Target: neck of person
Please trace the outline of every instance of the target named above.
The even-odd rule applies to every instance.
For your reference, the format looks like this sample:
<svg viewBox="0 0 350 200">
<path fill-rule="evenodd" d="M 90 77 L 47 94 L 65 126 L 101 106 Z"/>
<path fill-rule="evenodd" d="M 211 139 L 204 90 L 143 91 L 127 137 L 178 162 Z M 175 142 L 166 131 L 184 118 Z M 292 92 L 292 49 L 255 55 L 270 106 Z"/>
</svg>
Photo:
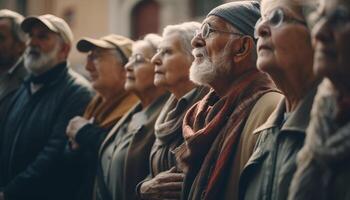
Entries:
<svg viewBox="0 0 350 200">
<path fill-rule="evenodd" d="M 246 68 L 241 68 L 245 70 L 243 70 L 238 72 L 234 72 L 230 71 L 231 72 L 221 74 L 221 76 L 216 78 L 214 81 L 209 84 L 215 91 L 216 93 L 219 97 L 223 97 L 227 95 L 231 90 L 232 88 L 237 87 L 237 80 L 250 73 L 251 72 L 256 71 L 257 73 L 257 69 L 252 67 L 244 67 Z"/>
<path fill-rule="evenodd" d="M 143 109 L 150 105 L 152 103 L 158 98 L 163 95 L 166 91 L 165 89 L 158 87 L 153 86 L 155 87 L 147 89 L 144 91 L 136 91 L 134 92 L 139 98 L 141 102 Z"/>
<path fill-rule="evenodd" d="M 279 76 L 273 76 L 272 78 L 276 85 L 279 90 L 284 94 L 286 101 L 286 112 L 292 112 L 296 109 L 299 104 L 303 99 L 310 91 L 313 87 L 316 87 L 316 85 L 319 81 L 320 80 L 311 73 L 310 75 L 303 76 L 297 75 L 299 76 L 285 76 L 281 75 Z"/>
<path fill-rule="evenodd" d="M 193 83 L 193 82 L 188 79 L 189 80 L 180 81 L 176 86 L 167 88 L 167 90 L 171 92 L 175 97 L 178 100 L 189 92 L 197 86 Z"/>
<path fill-rule="evenodd" d="M 120 97 L 120 96 L 125 94 L 127 92 L 123 89 L 125 88 L 115 89 L 117 88 L 107 88 L 103 89 L 96 89 L 96 90 L 100 95 L 102 97 L 102 101 L 105 103 L 111 102 Z"/>
</svg>

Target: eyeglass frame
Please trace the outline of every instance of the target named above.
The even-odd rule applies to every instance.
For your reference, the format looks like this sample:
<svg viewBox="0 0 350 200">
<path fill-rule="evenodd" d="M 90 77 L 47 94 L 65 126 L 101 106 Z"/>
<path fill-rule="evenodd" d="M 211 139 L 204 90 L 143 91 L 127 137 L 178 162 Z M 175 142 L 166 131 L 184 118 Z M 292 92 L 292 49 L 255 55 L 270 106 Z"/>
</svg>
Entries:
<svg viewBox="0 0 350 200">
<path fill-rule="evenodd" d="M 245 36 L 242 33 L 226 31 L 213 28 L 212 29 L 211 25 L 208 22 L 204 23 L 201 27 L 201 28 L 196 30 L 196 35 L 200 34 L 200 35 L 203 39 L 207 39 L 209 37 L 210 33 L 215 32 L 230 34 L 241 36 Z M 203 33 L 204 33 L 204 28 L 207 27 L 208 27 L 208 32 L 205 36 Z"/>
<path fill-rule="evenodd" d="M 135 54 L 131 56 L 128 58 L 128 62 L 132 63 L 133 64 L 138 64 L 148 62 L 152 61 L 151 60 L 150 58 L 147 58 L 143 55 L 139 53 L 138 53 L 136 54 Z M 141 58 L 141 60 L 139 59 L 137 58 Z"/>
<path fill-rule="evenodd" d="M 271 27 L 276 28 L 287 22 L 290 23 L 299 24 L 303 25 L 307 27 L 307 22 L 303 20 L 298 19 L 294 17 L 286 15 L 285 10 L 279 7 L 275 9 L 274 9 L 269 13 L 265 19 L 262 17 L 259 18 L 254 27 L 254 38 L 257 39 L 259 38 L 258 27 L 260 24 L 264 23 L 268 23 Z M 279 12 L 281 17 L 281 19 L 277 22 L 279 23 L 272 23 L 271 21 L 275 13 L 276 13 Z"/>
</svg>

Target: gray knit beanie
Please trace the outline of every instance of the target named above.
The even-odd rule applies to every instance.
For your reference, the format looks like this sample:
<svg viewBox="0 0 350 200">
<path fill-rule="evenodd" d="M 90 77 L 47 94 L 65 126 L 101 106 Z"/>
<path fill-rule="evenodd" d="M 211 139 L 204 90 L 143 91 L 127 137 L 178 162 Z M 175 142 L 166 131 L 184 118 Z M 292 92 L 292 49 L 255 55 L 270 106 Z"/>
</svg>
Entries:
<svg viewBox="0 0 350 200">
<path fill-rule="evenodd" d="M 227 3 L 219 6 L 213 9 L 207 16 L 214 15 L 222 18 L 228 22 L 234 27 L 236 28 L 243 33 L 247 35 L 249 35 L 254 38 L 254 28 L 257 21 L 261 16 L 260 13 L 260 6 L 259 2 L 256 0 L 254 1 L 239 1 Z"/>
</svg>

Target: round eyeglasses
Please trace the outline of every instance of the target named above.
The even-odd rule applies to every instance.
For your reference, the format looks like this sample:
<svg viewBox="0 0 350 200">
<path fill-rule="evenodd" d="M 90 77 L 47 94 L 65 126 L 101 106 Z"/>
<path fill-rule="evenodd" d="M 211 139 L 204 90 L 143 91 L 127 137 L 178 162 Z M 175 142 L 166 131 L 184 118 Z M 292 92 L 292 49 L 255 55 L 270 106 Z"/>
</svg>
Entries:
<svg viewBox="0 0 350 200">
<path fill-rule="evenodd" d="M 267 18 L 260 18 L 255 25 L 254 36 L 257 40 L 259 36 L 258 29 L 259 25 L 266 22 L 267 23 L 271 26 L 275 28 L 286 22 L 290 23 L 294 23 L 301 24 L 305 26 L 307 26 L 307 24 L 305 21 L 291 17 L 286 15 L 284 10 L 282 8 L 278 8 L 268 13 L 270 14 L 265 17 Z"/>
<path fill-rule="evenodd" d="M 142 54 L 136 54 L 131 56 L 130 56 L 128 60 L 128 62 L 136 64 L 147 62 L 150 62 L 150 59 L 149 58 L 145 58 Z"/>
<path fill-rule="evenodd" d="M 241 36 L 242 36 L 244 35 L 240 33 L 227 31 L 221 30 L 216 29 L 211 27 L 209 23 L 204 23 L 201 28 L 201 29 L 196 31 L 196 35 L 200 34 L 200 36 L 204 39 L 208 38 L 210 34 L 210 33 L 215 32 L 230 34 Z"/>
</svg>

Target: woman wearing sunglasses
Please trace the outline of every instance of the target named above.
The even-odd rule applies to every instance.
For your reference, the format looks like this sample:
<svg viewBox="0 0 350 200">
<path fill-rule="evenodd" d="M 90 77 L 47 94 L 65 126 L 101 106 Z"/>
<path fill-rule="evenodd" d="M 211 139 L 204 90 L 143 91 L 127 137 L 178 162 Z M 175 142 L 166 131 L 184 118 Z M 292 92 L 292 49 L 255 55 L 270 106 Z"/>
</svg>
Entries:
<svg viewBox="0 0 350 200">
<path fill-rule="evenodd" d="M 97 200 L 130 200 L 136 198 L 135 188 L 137 183 L 144 179 L 147 175 L 149 170 L 149 154 L 154 141 L 154 124 L 159 114 L 161 109 L 169 96 L 169 94 L 163 89 L 154 85 L 153 81 L 155 73 L 154 71 L 155 65 L 149 61 L 156 52 L 157 46 L 161 38 L 153 34 L 146 35 L 145 39 L 134 42 L 132 49 L 132 55 L 125 66 L 126 74 L 126 80 L 124 86 L 126 90 L 133 93 L 140 98 L 140 102 L 128 111 L 110 131 L 100 147 L 96 183 L 95 195 Z"/>
<path fill-rule="evenodd" d="M 350 156 L 350 83 L 349 79 L 350 75 L 350 2 L 347 0 L 321 0 L 321 5 L 318 10 L 310 15 L 311 24 L 313 24 L 312 37 L 314 41 L 315 54 L 314 61 L 314 72 L 325 77 L 319 87 L 312 110 L 310 123 L 307 131 L 307 135 L 303 149 L 298 153 L 298 166 L 297 171 L 293 179 L 289 199 L 293 200 L 314 199 L 335 199 L 339 200 L 350 199 L 350 192 L 349 188 L 350 182 L 350 164 L 349 160 Z"/>
<path fill-rule="evenodd" d="M 243 171 L 240 180 L 240 199 L 257 200 L 261 199 L 272 200 L 283 200 L 287 199 L 289 187 L 292 178 L 296 168 L 296 155 L 303 145 L 305 136 L 305 130 L 309 122 L 309 115 L 319 79 L 313 74 L 313 52 L 311 41 L 310 33 L 302 13 L 302 5 L 296 1 L 288 0 L 263 0 L 261 6 L 262 17 L 257 23 L 255 29 L 255 36 L 257 40 L 257 51 L 258 55 L 257 64 L 258 69 L 268 74 L 285 96 L 281 101 L 273 113 L 263 125 L 254 131 L 259 137 L 253 153 Z"/>
</svg>

